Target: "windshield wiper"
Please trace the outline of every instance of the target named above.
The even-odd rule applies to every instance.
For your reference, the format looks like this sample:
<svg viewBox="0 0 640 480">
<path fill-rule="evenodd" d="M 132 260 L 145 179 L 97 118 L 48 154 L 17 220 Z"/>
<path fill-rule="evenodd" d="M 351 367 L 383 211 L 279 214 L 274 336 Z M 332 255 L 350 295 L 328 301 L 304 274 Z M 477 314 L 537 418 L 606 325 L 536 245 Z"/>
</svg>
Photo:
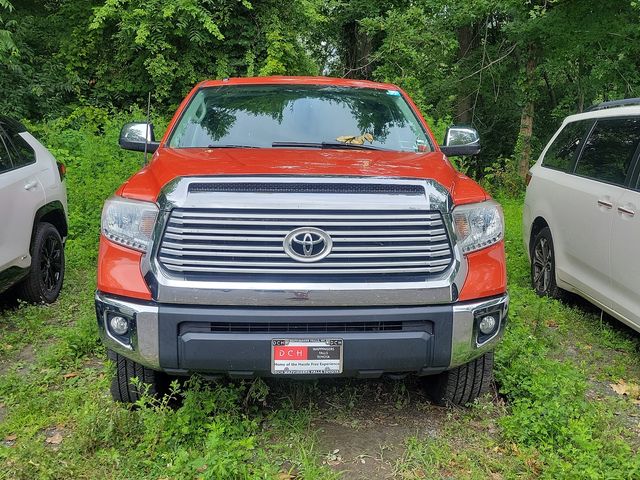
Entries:
<svg viewBox="0 0 640 480">
<path fill-rule="evenodd" d="M 312 148 L 331 149 L 351 149 L 368 150 L 389 151 L 389 149 L 385 149 L 377 146 L 351 143 L 331 142 L 273 142 L 271 147 L 279 147 L 283 148 L 294 147 Z"/>
<path fill-rule="evenodd" d="M 261 148 L 263 147 L 248 145 L 227 144 L 212 144 L 207 146 L 207 148 Z"/>
</svg>

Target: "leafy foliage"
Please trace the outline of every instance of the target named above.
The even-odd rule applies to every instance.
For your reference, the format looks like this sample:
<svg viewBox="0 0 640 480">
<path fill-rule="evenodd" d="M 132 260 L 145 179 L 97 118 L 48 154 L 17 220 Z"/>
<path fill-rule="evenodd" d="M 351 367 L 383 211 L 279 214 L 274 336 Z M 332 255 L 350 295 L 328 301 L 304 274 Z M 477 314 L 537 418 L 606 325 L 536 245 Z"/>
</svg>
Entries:
<svg viewBox="0 0 640 480">
<path fill-rule="evenodd" d="M 91 364 L 103 351 L 98 341 L 92 302 L 101 204 L 124 179 L 140 167 L 141 157 L 116 148 L 118 129 L 126 121 L 144 116 L 139 107 L 151 90 L 156 103 L 156 124 L 162 126 L 189 88 L 204 78 L 238 75 L 306 74 L 323 73 L 396 82 L 409 92 L 429 118 L 439 140 L 449 122 L 475 123 L 483 137 L 483 154 L 475 159 L 457 159 L 460 167 L 498 194 L 517 197 L 523 188 L 517 167 L 525 145 L 520 128 L 524 112 L 533 116 L 532 149 L 538 153 L 562 117 L 602 100 L 640 95 L 640 6 L 636 0 L 611 0 L 602 5 L 588 0 L 496 0 L 440 0 L 392 1 L 292 0 L 288 2 L 235 0 L 0 0 L 0 110 L 30 120 L 30 127 L 68 167 L 70 222 L 68 280 L 59 303 L 50 307 L 20 306 L 2 313 L 0 396 L 0 439 L 18 434 L 15 447 L 0 447 L 0 476 L 23 478 L 95 477 L 152 478 L 274 478 L 284 461 L 291 461 L 304 478 L 331 478 L 334 473 L 317 464 L 305 413 L 290 406 L 269 413 L 253 408 L 249 396 L 261 403 L 270 395 L 263 384 L 206 386 L 198 380 L 187 386 L 174 385 L 174 394 L 185 398 L 181 408 L 146 399 L 132 412 L 106 398 L 108 375 Z M 528 287 L 528 267 L 520 239 L 521 200 L 506 199 L 507 245 L 512 303 L 507 334 L 496 354 L 500 392 L 508 401 L 489 449 L 479 448 L 477 456 L 460 451 L 445 440 L 410 441 L 407 456 L 407 478 L 438 477 L 459 465 L 455 475 L 485 478 L 511 461 L 504 477 L 581 478 L 639 478 L 639 455 L 606 401 L 587 397 L 592 386 L 586 372 L 591 367 L 560 356 L 547 324 L 552 320 L 564 336 L 582 326 L 595 344 L 607 349 L 602 368 L 607 381 L 616 381 L 624 367 L 609 358 L 624 348 L 637 360 L 637 342 L 609 328 L 594 326 L 592 317 L 565 305 L 536 297 Z M 18 362 L 7 370 L 5 360 L 30 342 L 39 350 L 34 361 Z M 67 431 L 59 451 L 46 446 L 43 433 L 54 424 Z M 469 447 L 468 425 L 452 422 L 458 445 Z M 314 386 L 291 389 L 289 396 L 318 397 Z"/>
<path fill-rule="evenodd" d="M 598 407 L 585 396 L 589 386 L 584 371 L 571 362 L 559 360 L 552 355 L 555 347 L 551 337 L 545 335 L 546 323 L 552 321 L 555 327 L 566 331 L 574 325 L 578 313 L 556 301 L 538 297 L 528 284 L 528 264 L 522 242 L 518 240 L 509 242 L 508 268 L 511 276 L 510 289 L 511 300 L 507 333 L 496 354 L 497 379 L 500 384 L 500 391 L 509 400 L 510 412 L 501 422 L 506 438 L 520 446 L 527 456 L 538 459 L 543 467 L 542 478 L 631 478 L 640 475 L 640 459 L 623 439 L 625 435 L 620 427 L 613 427 L 612 411 Z M 507 231 L 518 233 L 521 225 L 520 200 L 505 200 Z"/>
<path fill-rule="evenodd" d="M 521 176 L 526 165 L 517 165 L 534 159 L 563 117 L 603 100 L 640 95 L 640 8 L 636 0 L 610 0 L 604 9 L 589 0 L 537 0 L 522 2 L 515 0 L 446 0 L 390 1 L 294 0 L 284 3 L 277 0 L 66 0 L 22 0 L 18 2 L 0 1 L 0 55 L 5 60 L 0 67 L 1 108 L 4 112 L 33 120 L 65 114 L 82 105 L 121 110 L 144 103 L 150 91 L 159 109 L 169 115 L 192 86 L 206 78 L 252 75 L 299 75 L 320 73 L 393 82 L 406 89 L 429 119 L 436 119 L 439 140 L 447 123 L 473 123 L 481 132 L 484 148 L 478 157 L 465 160 L 467 172 L 477 178 L 511 165 L 497 159 L 512 158 Z"/>
<path fill-rule="evenodd" d="M 18 51 L 12 37 L 11 28 L 15 27 L 16 21 L 14 20 L 4 21 L 1 14 L 3 10 L 11 13 L 13 10 L 13 5 L 7 0 L 0 0 L 0 60 L 4 61 L 8 61 L 8 57 L 18 55 Z"/>
<path fill-rule="evenodd" d="M 584 110 L 593 103 L 609 99 L 638 96 L 640 88 L 639 65 L 640 51 L 637 26 L 640 15 L 637 2 L 630 0 L 612 0 L 603 10 L 589 0 L 519 2 L 514 0 L 491 2 L 483 0 L 420 0 L 409 5 L 379 9 L 374 1 L 372 8 L 361 9 L 355 18 L 364 35 L 377 39 L 376 48 L 359 62 L 356 72 L 371 71 L 372 78 L 400 84 L 415 98 L 423 111 L 436 118 L 453 118 L 454 123 L 472 123 L 480 130 L 484 149 L 477 158 L 468 163 L 469 172 L 477 177 L 484 176 L 484 168 L 493 164 L 499 157 L 520 159 L 525 144 L 530 144 L 535 158 L 564 116 Z M 523 138 L 520 129 L 524 112 L 532 117 L 532 138 Z M 339 74 L 344 71 L 346 60 L 332 64 L 332 71 Z M 340 51 L 339 38 L 334 38 L 335 50 Z"/>
<path fill-rule="evenodd" d="M 68 181 L 73 187 L 68 189 L 69 216 L 69 233 L 67 244 L 69 261 L 80 266 L 93 266 L 96 260 L 99 235 L 99 221 L 104 200 L 113 194 L 118 185 L 141 167 L 142 159 L 140 155 L 117 148 L 118 137 L 121 126 L 132 118 L 144 118 L 144 114 L 135 108 L 126 113 L 115 114 L 111 111 L 94 107 L 78 107 L 70 115 L 53 120 L 45 124 L 32 125 L 32 131 L 46 143 L 53 144 L 51 151 L 57 159 L 66 164 Z M 155 123 L 162 127 L 164 122 L 158 118 Z M 96 183 L 96 175 L 100 176 L 100 181 Z M 87 196 L 89 190 L 92 194 Z"/>
</svg>

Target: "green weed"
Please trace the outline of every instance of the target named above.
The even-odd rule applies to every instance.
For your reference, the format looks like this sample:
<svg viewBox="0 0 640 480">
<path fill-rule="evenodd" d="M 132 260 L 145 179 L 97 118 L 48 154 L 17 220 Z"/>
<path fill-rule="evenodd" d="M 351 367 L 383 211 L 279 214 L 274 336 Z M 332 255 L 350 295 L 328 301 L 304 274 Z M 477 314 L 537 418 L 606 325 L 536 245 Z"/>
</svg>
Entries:
<svg viewBox="0 0 640 480">
<path fill-rule="evenodd" d="M 282 471 L 306 479 L 332 479 L 339 475 L 322 463 L 313 422 L 328 415 L 357 430 L 364 421 L 359 406 L 386 402 L 394 412 L 421 408 L 442 416 L 439 410 L 417 401 L 409 383 L 395 383 L 386 394 L 356 380 L 323 384 L 314 381 L 280 385 L 259 380 L 249 383 L 207 383 L 197 377 L 182 385 L 174 383 L 173 399 L 155 401 L 146 397 L 133 409 L 114 403 L 109 396 L 110 367 L 104 364 L 104 350 L 98 341 L 93 301 L 96 255 L 102 202 L 141 164 L 141 156 L 119 150 L 116 142 L 121 123 L 140 117 L 141 112 L 117 113 L 83 107 L 67 118 L 32 126 L 37 135 L 67 164 L 70 213 L 67 280 L 59 301 L 49 306 L 9 304 L 0 314 L 0 478 L 274 478 Z M 625 378 L 638 382 L 640 369 L 638 336 L 577 306 L 537 297 L 529 287 L 529 268 L 520 233 L 521 199 L 507 198 L 503 202 L 507 225 L 507 255 L 511 298 L 510 321 L 504 340 L 496 352 L 496 373 L 501 397 L 496 401 L 484 399 L 465 412 L 449 411 L 443 429 L 432 436 L 416 435 L 409 438 L 394 473 L 401 478 L 640 478 L 640 467 L 635 434 L 615 413 L 631 413 L 631 403 L 609 398 L 601 391 L 593 395 L 594 380 L 604 382 Z M 63 438 L 59 444 L 47 442 L 56 433 Z"/>
</svg>

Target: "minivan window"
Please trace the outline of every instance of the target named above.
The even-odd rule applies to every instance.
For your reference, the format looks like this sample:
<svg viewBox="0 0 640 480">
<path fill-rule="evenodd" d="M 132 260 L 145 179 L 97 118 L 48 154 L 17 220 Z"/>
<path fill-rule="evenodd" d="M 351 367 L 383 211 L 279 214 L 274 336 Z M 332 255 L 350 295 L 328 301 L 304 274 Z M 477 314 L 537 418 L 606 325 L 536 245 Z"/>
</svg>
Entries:
<svg viewBox="0 0 640 480">
<path fill-rule="evenodd" d="M 621 186 L 625 185 L 628 172 L 640 141 L 640 117 L 634 118 L 615 118 L 598 120 L 587 140 L 576 167 L 575 173 L 590 178 Z"/>
<path fill-rule="evenodd" d="M 546 153 L 542 163 L 543 166 L 563 171 L 568 172 L 572 166 L 576 153 L 580 146 L 586 131 L 587 125 L 590 121 L 583 120 L 570 123 L 567 123 Z"/>
</svg>

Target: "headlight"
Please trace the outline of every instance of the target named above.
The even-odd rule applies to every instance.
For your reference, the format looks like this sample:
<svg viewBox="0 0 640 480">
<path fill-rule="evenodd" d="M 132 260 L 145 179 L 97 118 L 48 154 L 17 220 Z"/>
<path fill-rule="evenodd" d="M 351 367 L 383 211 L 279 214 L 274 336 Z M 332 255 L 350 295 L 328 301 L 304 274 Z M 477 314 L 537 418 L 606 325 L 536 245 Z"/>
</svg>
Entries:
<svg viewBox="0 0 640 480">
<path fill-rule="evenodd" d="M 119 197 L 112 197 L 105 202 L 102 213 L 101 230 L 105 237 L 114 242 L 133 249 L 145 252 L 148 246 L 158 213 L 158 208 L 154 203 L 132 200 Z"/>
<path fill-rule="evenodd" d="M 459 206 L 453 210 L 453 217 L 458 243 L 463 253 L 469 253 L 481 249 L 499 242 L 504 237 L 504 221 L 502 209 L 499 204 L 493 201 L 487 201 L 479 203 Z"/>
</svg>

